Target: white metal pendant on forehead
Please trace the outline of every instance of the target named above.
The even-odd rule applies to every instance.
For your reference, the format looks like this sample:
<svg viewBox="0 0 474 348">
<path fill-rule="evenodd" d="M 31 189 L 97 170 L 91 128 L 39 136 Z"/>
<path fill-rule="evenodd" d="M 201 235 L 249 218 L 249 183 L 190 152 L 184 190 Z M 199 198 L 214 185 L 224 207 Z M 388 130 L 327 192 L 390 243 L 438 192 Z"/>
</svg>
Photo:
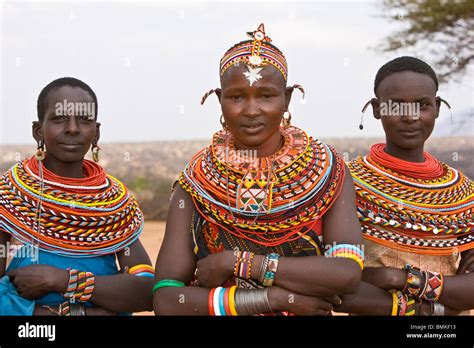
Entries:
<svg viewBox="0 0 474 348">
<path fill-rule="evenodd" d="M 250 84 L 251 87 L 255 81 L 256 82 L 263 77 L 260 75 L 260 71 L 264 68 L 254 68 L 248 65 L 246 65 L 248 72 L 244 72 L 244 76 L 246 77 Z"/>
<path fill-rule="evenodd" d="M 249 57 L 249 63 L 255 66 L 258 66 L 262 64 L 262 58 L 259 56 L 253 55 Z"/>
</svg>

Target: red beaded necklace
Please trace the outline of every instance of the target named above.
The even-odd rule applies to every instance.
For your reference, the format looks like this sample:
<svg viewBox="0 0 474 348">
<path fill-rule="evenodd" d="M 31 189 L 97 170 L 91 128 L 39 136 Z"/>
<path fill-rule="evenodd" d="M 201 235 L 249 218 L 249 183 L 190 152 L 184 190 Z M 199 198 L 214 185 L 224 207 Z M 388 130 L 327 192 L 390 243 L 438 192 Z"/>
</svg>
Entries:
<svg viewBox="0 0 474 348">
<path fill-rule="evenodd" d="M 83 178 L 68 178 L 57 175 L 50 171 L 43 165 L 43 173 L 44 179 L 50 181 L 62 184 L 65 184 L 73 186 L 98 186 L 104 184 L 106 180 L 106 174 L 103 168 L 99 165 L 93 162 L 88 160 L 83 160 Z M 35 157 L 31 157 L 31 158 L 27 160 L 27 165 L 35 175 L 39 175 L 39 165 L 38 161 Z"/>
<path fill-rule="evenodd" d="M 402 160 L 389 154 L 385 151 L 386 145 L 382 143 L 376 144 L 371 147 L 370 154 L 371 159 L 379 165 L 408 177 L 430 180 L 438 178 L 444 174 L 444 169 L 440 161 L 439 161 L 428 153 L 424 151 L 424 162 L 419 163 Z"/>
</svg>

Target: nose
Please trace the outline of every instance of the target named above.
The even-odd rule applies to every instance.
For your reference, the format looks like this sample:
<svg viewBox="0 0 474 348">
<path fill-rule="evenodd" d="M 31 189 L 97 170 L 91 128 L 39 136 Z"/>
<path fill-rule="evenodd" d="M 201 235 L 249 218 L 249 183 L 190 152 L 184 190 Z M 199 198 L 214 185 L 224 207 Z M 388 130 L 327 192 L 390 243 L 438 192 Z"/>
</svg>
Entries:
<svg viewBox="0 0 474 348">
<path fill-rule="evenodd" d="M 80 128 L 78 122 L 78 117 L 74 116 L 69 116 L 67 122 L 65 132 L 69 134 L 76 134 L 80 133 Z"/>
<path fill-rule="evenodd" d="M 245 105 L 243 115 L 247 117 L 255 117 L 259 116 L 261 112 L 260 107 L 256 98 L 249 98 Z"/>
<path fill-rule="evenodd" d="M 406 123 L 411 124 L 415 122 L 419 119 L 419 116 L 412 114 L 408 114 L 410 115 L 403 115 L 402 117 L 402 121 Z"/>
</svg>

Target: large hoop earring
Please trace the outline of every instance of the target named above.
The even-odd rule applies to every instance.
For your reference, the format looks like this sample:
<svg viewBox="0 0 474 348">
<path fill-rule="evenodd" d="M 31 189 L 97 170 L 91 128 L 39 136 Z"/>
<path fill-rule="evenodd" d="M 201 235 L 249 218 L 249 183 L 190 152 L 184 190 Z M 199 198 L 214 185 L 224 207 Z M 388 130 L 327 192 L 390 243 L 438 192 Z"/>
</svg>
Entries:
<svg viewBox="0 0 474 348">
<path fill-rule="evenodd" d="M 220 124 L 221 124 L 223 129 L 226 130 L 227 130 L 227 125 L 224 119 L 223 114 L 221 114 L 220 119 Z"/>
<path fill-rule="evenodd" d="M 100 153 L 101 148 L 97 145 L 93 145 L 92 148 L 92 156 L 95 163 L 99 162 L 100 158 L 99 151 Z"/>
<path fill-rule="evenodd" d="M 42 161 L 45 159 L 46 153 L 44 149 L 44 140 L 42 139 L 40 139 L 39 143 L 38 141 L 37 150 L 35 156 L 36 157 L 38 161 Z"/>
<path fill-rule="evenodd" d="M 282 121 L 284 129 L 285 128 L 287 128 L 291 126 L 291 120 L 292 116 L 289 110 L 286 110 L 284 114 L 283 115 Z M 285 113 L 289 114 L 288 115 L 285 119 Z"/>
</svg>

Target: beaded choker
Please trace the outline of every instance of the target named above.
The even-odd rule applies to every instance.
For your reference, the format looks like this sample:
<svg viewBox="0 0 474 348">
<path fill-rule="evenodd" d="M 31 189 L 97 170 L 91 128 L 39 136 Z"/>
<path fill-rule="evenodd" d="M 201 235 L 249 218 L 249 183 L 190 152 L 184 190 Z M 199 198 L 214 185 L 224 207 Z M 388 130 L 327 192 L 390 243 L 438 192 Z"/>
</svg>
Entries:
<svg viewBox="0 0 474 348">
<path fill-rule="evenodd" d="M 84 160 L 84 179 L 74 179 L 58 177 L 42 166 L 43 180 L 41 178 L 37 159 L 33 157 L 15 165 L 0 178 L 0 228 L 25 244 L 35 244 L 42 250 L 54 252 L 61 255 L 75 257 L 90 257 L 118 252 L 135 241 L 141 232 L 143 225 L 143 216 L 134 197 L 130 195 L 126 187 L 117 179 L 105 173 L 102 167 L 93 162 Z"/>
<path fill-rule="evenodd" d="M 474 247 L 473 221 L 474 183 L 462 173 L 437 160 L 425 152 L 425 163 L 413 163 L 413 168 L 407 167 L 407 163 L 385 153 L 380 155 L 384 144 L 373 145 L 369 156 L 359 157 L 348 164 L 354 181 L 357 197 L 357 209 L 365 238 L 398 250 L 433 255 L 448 255 L 456 250 L 460 252 Z"/>
</svg>

